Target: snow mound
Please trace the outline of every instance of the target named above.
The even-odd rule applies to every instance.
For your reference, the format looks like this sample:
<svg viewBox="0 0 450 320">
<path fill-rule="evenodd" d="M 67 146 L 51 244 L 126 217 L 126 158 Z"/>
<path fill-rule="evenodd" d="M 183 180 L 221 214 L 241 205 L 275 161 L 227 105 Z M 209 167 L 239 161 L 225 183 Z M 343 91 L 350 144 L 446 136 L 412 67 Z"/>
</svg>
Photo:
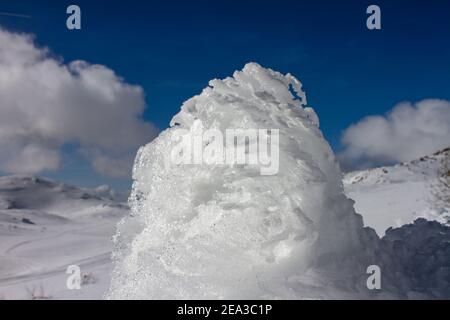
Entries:
<svg viewBox="0 0 450 320">
<path fill-rule="evenodd" d="M 107 299 L 160 299 L 314 298 L 339 298 L 356 295 L 361 286 L 365 286 L 366 265 L 358 252 L 375 250 L 377 238 L 373 231 L 363 229 L 362 218 L 353 211 L 353 202 L 344 196 L 341 175 L 333 153 L 318 127 L 318 118 L 313 109 L 306 106 L 306 98 L 299 81 L 290 74 L 285 75 L 249 62 L 242 70 L 223 80 L 212 80 L 202 93 L 186 101 L 171 122 L 171 126 L 138 152 L 133 171 L 134 182 L 130 199 L 131 215 L 119 222 L 114 255 L 115 269 Z M 230 129 L 279 129 L 279 169 L 276 175 L 261 175 L 259 166 L 233 165 L 196 165 L 174 164 L 170 155 L 177 143 L 171 138 L 182 130 L 194 136 L 200 127 L 223 131 Z"/>
</svg>

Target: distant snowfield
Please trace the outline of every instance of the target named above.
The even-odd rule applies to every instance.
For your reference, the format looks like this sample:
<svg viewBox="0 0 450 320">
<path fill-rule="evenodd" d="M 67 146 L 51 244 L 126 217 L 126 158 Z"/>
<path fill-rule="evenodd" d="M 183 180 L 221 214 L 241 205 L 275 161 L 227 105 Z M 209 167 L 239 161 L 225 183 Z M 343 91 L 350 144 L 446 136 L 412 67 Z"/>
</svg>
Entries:
<svg viewBox="0 0 450 320">
<path fill-rule="evenodd" d="M 118 219 L 128 212 L 128 207 L 121 203 L 113 200 L 114 195 L 104 188 L 93 190 L 85 190 L 41 178 L 21 176 L 0 177 L 0 299 L 100 299 L 109 286 L 111 266 L 112 234 L 113 236 Z M 80 290 L 69 290 L 66 285 L 69 274 L 66 274 L 67 267 L 73 264 L 79 265 L 85 281 Z"/>
<path fill-rule="evenodd" d="M 450 218 L 448 209 L 436 204 L 436 197 L 439 192 L 438 183 L 438 171 L 445 157 L 450 157 L 449 149 L 414 161 L 387 167 L 383 167 L 348 173 L 343 180 L 346 194 L 355 201 L 355 210 L 363 216 L 365 225 L 374 228 L 379 236 L 383 236 L 386 230 L 391 227 L 395 228 L 411 223 L 419 217 L 444 223 L 448 222 Z"/>
</svg>

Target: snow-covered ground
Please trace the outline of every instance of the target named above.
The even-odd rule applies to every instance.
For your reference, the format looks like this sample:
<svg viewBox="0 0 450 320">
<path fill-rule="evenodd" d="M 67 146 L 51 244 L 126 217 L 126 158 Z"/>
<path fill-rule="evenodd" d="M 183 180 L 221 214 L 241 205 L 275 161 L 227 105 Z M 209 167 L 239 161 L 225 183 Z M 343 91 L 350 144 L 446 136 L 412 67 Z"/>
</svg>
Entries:
<svg viewBox="0 0 450 320">
<path fill-rule="evenodd" d="M 441 191 L 438 179 L 443 160 L 449 157 L 449 149 L 405 164 L 349 173 L 344 178 L 345 194 L 355 200 L 356 211 L 364 217 L 364 224 L 375 229 L 380 236 L 386 234 L 381 240 L 372 229 L 363 227 L 362 218 L 353 211 L 352 202 L 343 193 L 341 174 L 332 151 L 320 131 L 317 114 L 307 106 L 301 83 L 289 73 L 287 76 L 252 63 L 226 80 L 213 80 L 205 91 L 184 103 L 168 128 L 157 139 L 139 150 L 133 171 L 134 182 L 131 196 L 132 215 L 125 203 L 126 195 L 114 192 L 105 185 L 96 189 L 83 189 L 39 177 L 14 176 L 0 177 L 0 299 L 99 299 L 105 296 L 112 299 L 142 298 L 450 298 L 450 227 L 417 218 L 448 222 L 448 207 L 437 201 Z M 186 130 L 193 138 L 202 126 L 221 130 L 229 128 L 269 128 L 279 130 L 280 140 L 279 173 L 274 176 L 261 176 L 257 166 L 195 165 L 183 166 L 169 162 L 175 141 L 171 139 L 171 133 Z M 377 263 L 383 271 L 383 290 L 378 293 L 368 292 L 366 266 Z M 83 283 L 80 290 L 70 290 L 66 286 L 68 265 L 77 265 L 82 269 Z M 116 233 L 114 250 L 112 238 Z"/>
<path fill-rule="evenodd" d="M 111 261 L 112 239 L 118 220 L 128 213 L 128 207 L 124 204 L 125 194 L 117 194 L 105 186 L 95 189 L 83 189 L 42 178 L 26 176 L 0 177 L 0 299 L 30 299 L 34 298 L 67 299 L 101 299 L 108 290 L 113 266 Z M 344 178 L 345 188 L 349 196 L 354 198 L 357 211 L 363 215 L 365 224 L 376 229 L 381 236 L 388 227 L 397 227 L 401 224 L 410 223 L 419 216 L 439 220 L 443 219 L 430 214 L 435 208 L 436 173 L 443 157 L 449 155 L 449 150 L 410 162 L 394 166 L 349 173 Z M 393 230 L 383 242 L 400 241 L 406 245 L 423 245 L 433 228 L 442 233 L 438 226 L 423 228 L 424 222 Z M 66 286 L 67 277 L 66 270 L 68 265 L 79 264 L 85 280 L 80 290 L 69 290 Z M 409 270 L 420 270 L 426 267 L 426 263 L 419 263 L 418 267 Z M 408 241 L 415 234 L 420 237 L 420 241 Z M 439 273 L 426 271 L 429 275 Z M 410 260 L 417 259 L 417 253 Z M 418 201 L 410 201 L 411 197 Z M 410 249 L 406 252 L 416 252 Z M 425 254 L 424 259 L 430 257 Z"/>
<path fill-rule="evenodd" d="M 128 208 L 122 201 L 125 196 L 113 192 L 106 187 L 91 190 L 83 189 L 42 178 L 26 176 L 0 177 L 0 299 L 30 299 L 34 298 L 71 299 L 99 299 L 108 288 L 111 268 L 111 238 L 114 233 L 117 220 L 128 212 Z M 84 280 L 80 290 L 69 290 L 66 285 L 67 277 L 66 270 L 68 266 L 75 264 L 79 266 Z"/>
<path fill-rule="evenodd" d="M 396 228 L 408 224 L 421 217 L 430 220 L 435 220 L 442 223 L 447 223 L 450 218 L 449 208 L 442 204 L 439 200 L 441 191 L 439 178 L 444 164 L 450 156 L 450 150 L 446 149 L 413 161 L 390 166 L 352 172 L 345 175 L 343 180 L 346 194 L 355 201 L 355 210 L 363 216 L 365 225 L 374 228 L 380 236 L 384 235 L 386 230 L 390 227 Z"/>
</svg>

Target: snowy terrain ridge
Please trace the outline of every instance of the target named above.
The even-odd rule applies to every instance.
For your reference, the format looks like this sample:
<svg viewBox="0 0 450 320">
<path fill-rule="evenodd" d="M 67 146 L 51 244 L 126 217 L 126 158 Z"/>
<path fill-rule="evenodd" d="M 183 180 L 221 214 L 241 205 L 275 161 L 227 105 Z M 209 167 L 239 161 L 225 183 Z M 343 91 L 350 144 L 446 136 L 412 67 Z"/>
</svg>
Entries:
<svg viewBox="0 0 450 320">
<path fill-rule="evenodd" d="M 365 285 L 367 263 L 361 252 L 373 252 L 378 244 L 374 231 L 363 229 L 362 218 L 354 212 L 351 201 L 344 196 L 341 175 L 332 150 L 321 134 L 316 113 L 306 105 L 305 95 L 298 80 L 289 74 L 285 75 L 249 62 L 242 70 L 223 80 L 213 80 L 201 94 L 186 101 L 171 123 L 171 127 L 163 132 L 153 141 L 139 150 L 133 170 L 134 183 L 130 200 L 132 215 L 121 220 L 116 238 L 115 266 L 108 298 L 127 299 L 274 298 L 341 298 L 358 296 Z M 262 128 L 279 129 L 280 170 L 275 176 L 261 176 L 257 168 L 242 166 L 174 165 L 171 161 L 171 151 L 175 145 L 170 136 L 183 128 L 194 132 L 199 119 L 205 128 L 224 130 L 231 128 L 237 129 Z"/>
<path fill-rule="evenodd" d="M 422 217 L 428 220 L 435 220 L 444 224 L 450 222 L 450 188 L 444 185 L 443 179 L 449 175 L 450 149 L 446 149 L 410 162 L 398 164 L 394 166 L 383 167 L 348 173 L 343 178 L 346 194 L 355 201 L 355 208 L 358 213 L 362 214 L 366 225 L 375 229 L 381 237 L 389 227 L 399 227 L 405 224 L 411 223 L 418 218 Z"/>
<path fill-rule="evenodd" d="M 101 298 L 109 283 L 111 239 L 117 220 L 129 212 L 128 206 L 121 202 L 115 201 L 114 198 L 123 196 L 104 186 L 92 190 L 79 188 L 40 177 L 28 176 L 0 176 L 0 299 L 22 299 Z M 66 286 L 66 268 L 73 264 L 79 265 L 85 280 L 81 290 L 69 290 Z"/>
</svg>

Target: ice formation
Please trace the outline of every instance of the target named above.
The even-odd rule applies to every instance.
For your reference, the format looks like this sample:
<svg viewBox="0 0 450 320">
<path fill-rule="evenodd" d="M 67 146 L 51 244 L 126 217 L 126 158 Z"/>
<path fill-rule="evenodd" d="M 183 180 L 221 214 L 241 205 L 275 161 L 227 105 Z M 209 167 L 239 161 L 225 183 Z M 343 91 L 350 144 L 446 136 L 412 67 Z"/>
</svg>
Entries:
<svg viewBox="0 0 450 320">
<path fill-rule="evenodd" d="M 390 276 L 386 285 L 384 291 L 397 292 L 399 298 L 420 299 L 450 299 L 450 227 L 441 224 L 436 221 L 428 221 L 422 218 L 420 218 L 411 223 L 395 229 L 389 228 L 382 240 L 381 250 L 386 254 L 384 260 L 384 273 Z"/>
<path fill-rule="evenodd" d="M 408 292 L 414 289 L 411 280 L 401 276 L 407 270 L 401 261 L 394 261 L 398 247 L 395 241 L 381 241 L 372 229 L 364 228 L 361 216 L 355 213 L 352 201 L 344 196 L 340 170 L 330 147 L 320 131 L 318 118 L 313 109 L 309 108 L 300 82 L 290 74 L 285 75 L 249 62 L 242 70 L 223 80 L 212 80 L 202 93 L 186 101 L 171 122 L 171 127 L 164 131 L 153 141 L 140 149 L 136 157 L 133 173 L 134 182 L 130 198 L 131 214 L 119 223 L 115 241 L 116 247 L 113 255 L 115 266 L 109 291 L 105 297 L 112 299 L 245 299 L 369 298 L 374 296 L 388 298 L 409 297 Z M 228 129 L 279 129 L 279 169 L 276 175 L 261 175 L 258 166 L 213 164 L 177 164 L 173 162 L 173 150 L 178 143 L 172 138 L 181 132 L 194 137 L 204 128 L 224 131 Z M 383 271 L 382 285 L 387 289 L 375 292 L 367 290 L 367 267 L 373 264 L 379 265 Z M 202 140 L 206 146 L 214 141 Z M 245 145 L 245 151 L 251 152 L 250 146 Z"/>
<path fill-rule="evenodd" d="M 242 70 L 223 80 L 212 80 L 202 93 L 186 101 L 171 122 L 171 127 L 163 132 L 153 141 L 139 150 L 133 170 L 134 181 L 130 201 L 132 215 L 120 222 L 116 236 L 115 269 L 107 298 L 157 299 L 244 298 L 309 298 L 342 297 L 355 294 L 361 286 L 365 286 L 366 268 L 356 252 L 371 250 L 371 243 L 366 240 L 375 234 L 363 229 L 362 218 L 354 212 L 351 201 L 344 196 L 340 172 L 332 151 L 318 127 L 318 118 L 313 109 L 306 106 L 306 98 L 299 81 L 290 74 L 285 75 L 249 62 Z M 184 129 L 194 134 L 200 120 L 204 128 L 224 130 L 229 129 L 269 128 L 279 130 L 279 172 L 275 175 L 265 176 L 252 166 L 207 165 L 175 165 L 171 160 L 171 151 L 176 146 L 171 136 Z"/>
</svg>

